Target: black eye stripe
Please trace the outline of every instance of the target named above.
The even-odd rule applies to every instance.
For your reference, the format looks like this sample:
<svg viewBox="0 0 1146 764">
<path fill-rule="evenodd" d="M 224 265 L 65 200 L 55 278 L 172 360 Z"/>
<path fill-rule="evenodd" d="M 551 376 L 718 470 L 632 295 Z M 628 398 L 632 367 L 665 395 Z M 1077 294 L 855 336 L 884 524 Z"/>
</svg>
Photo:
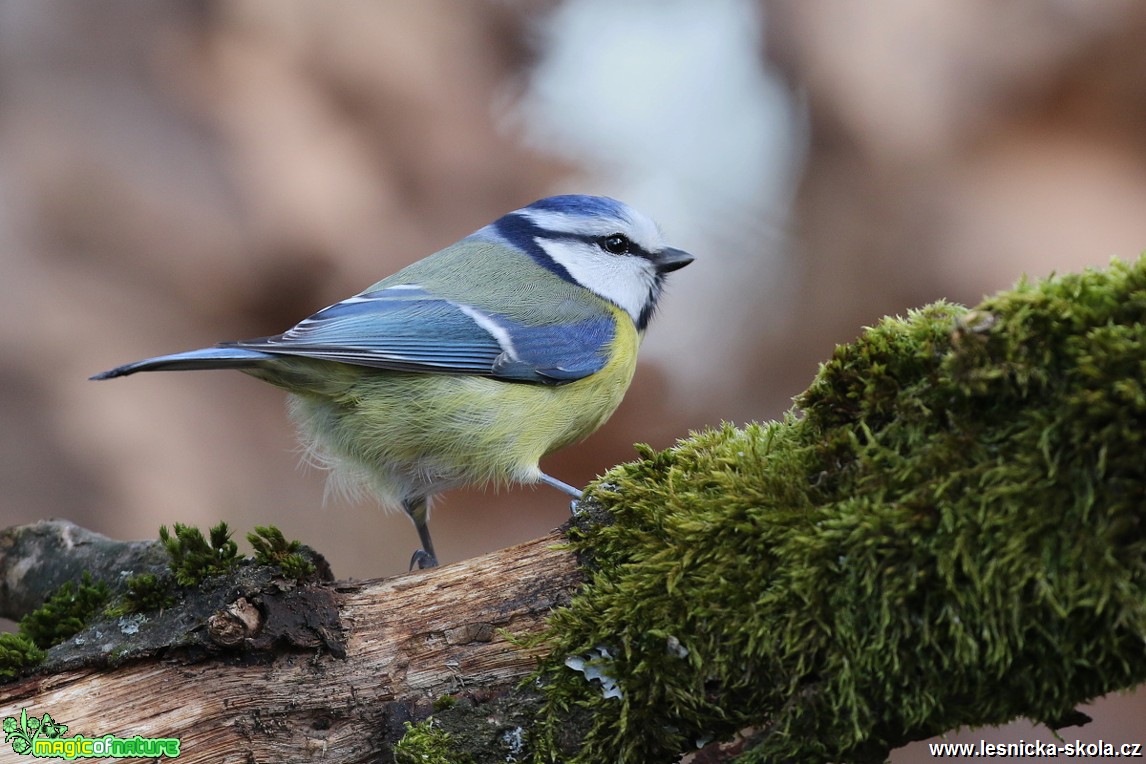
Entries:
<svg viewBox="0 0 1146 764">
<path fill-rule="evenodd" d="M 605 241 L 615 236 L 623 237 L 628 245 L 626 250 L 623 254 L 647 259 L 651 259 L 650 253 L 624 234 L 620 232 L 606 235 L 582 235 L 563 232 L 547 232 L 547 238 L 580 241 L 597 247 L 608 254 L 620 254 L 610 252 L 604 245 Z"/>
</svg>

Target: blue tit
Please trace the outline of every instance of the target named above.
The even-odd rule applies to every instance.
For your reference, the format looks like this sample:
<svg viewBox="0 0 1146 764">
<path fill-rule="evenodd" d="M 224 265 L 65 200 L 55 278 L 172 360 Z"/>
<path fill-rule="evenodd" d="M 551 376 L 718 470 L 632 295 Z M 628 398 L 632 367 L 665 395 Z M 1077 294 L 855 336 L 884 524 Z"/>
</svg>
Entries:
<svg viewBox="0 0 1146 764">
<path fill-rule="evenodd" d="M 619 404 L 635 372 L 638 344 L 656 308 L 666 275 L 693 262 L 692 254 L 666 246 L 654 221 L 623 203 L 603 196 L 567 195 L 543 199 L 506 215 L 456 243 L 406 267 L 352 297 L 319 311 L 282 334 L 137 361 L 92 377 L 105 380 L 148 370 L 236 369 L 289 391 L 291 413 L 309 450 L 339 481 L 367 488 L 389 507 L 401 507 L 416 525 L 422 548 L 414 554 L 410 567 L 434 567 L 437 562 L 427 523 L 431 496 L 463 485 L 543 482 L 579 499 L 580 491 L 540 471 L 540 458 L 588 436 L 606 421 Z"/>
</svg>

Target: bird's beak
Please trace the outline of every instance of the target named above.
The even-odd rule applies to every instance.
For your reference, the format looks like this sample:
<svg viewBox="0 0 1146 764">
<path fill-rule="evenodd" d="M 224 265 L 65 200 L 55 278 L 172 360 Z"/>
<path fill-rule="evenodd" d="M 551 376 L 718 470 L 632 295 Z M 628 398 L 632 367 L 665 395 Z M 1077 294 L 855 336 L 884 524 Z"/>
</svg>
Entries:
<svg viewBox="0 0 1146 764">
<path fill-rule="evenodd" d="M 652 260 L 658 273 L 667 273 L 677 270 L 686 266 L 694 260 L 694 256 L 687 252 L 680 249 L 670 247 L 666 247 L 656 254 Z"/>
</svg>

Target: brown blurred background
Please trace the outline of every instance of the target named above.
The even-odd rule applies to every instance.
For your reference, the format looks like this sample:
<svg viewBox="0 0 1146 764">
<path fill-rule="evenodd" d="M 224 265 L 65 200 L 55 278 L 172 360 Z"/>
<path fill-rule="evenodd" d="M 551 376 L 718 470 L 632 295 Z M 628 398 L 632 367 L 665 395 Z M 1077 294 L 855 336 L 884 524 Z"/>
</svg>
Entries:
<svg viewBox="0 0 1146 764">
<path fill-rule="evenodd" d="M 269 522 L 323 550 L 341 577 L 375 577 L 403 571 L 416 540 L 409 522 L 372 506 L 323 496 L 323 475 L 301 464 L 280 391 L 236 373 L 154 374 L 95 385 L 85 377 L 128 360 L 275 332 L 535 198 L 559 192 L 604 193 L 622 198 L 661 221 L 670 242 L 696 253 L 698 262 L 676 275 L 647 340 L 636 382 L 614 420 L 586 443 L 549 459 L 546 471 L 577 485 L 632 455 L 633 441 L 663 446 L 705 425 L 778 417 L 832 349 L 881 317 L 941 298 L 970 303 L 1018 279 L 1135 257 L 1146 248 L 1146 6 L 1133 0 L 762 0 L 392 2 L 268 0 L 4 0 L 0 13 L 0 525 L 61 516 L 118 538 L 152 537 L 160 524 L 229 522 L 240 531 Z M 446 563 L 539 535 L 565 520 L 566 501 L 550 489 L 458 492 L 438 504 L 433 520 L 439 555 Z M 1142 693 L 1094 705 L 1095 725 L 1063 734 L 1085 740 L 1141 741 L 1146 700 Z M 962 740 L 1050 739 L 1047 730 L 1017 726 L 960 734 Z M 897 763 L 929 759 L 920 743 L 895 754 Z"/>
</svg>

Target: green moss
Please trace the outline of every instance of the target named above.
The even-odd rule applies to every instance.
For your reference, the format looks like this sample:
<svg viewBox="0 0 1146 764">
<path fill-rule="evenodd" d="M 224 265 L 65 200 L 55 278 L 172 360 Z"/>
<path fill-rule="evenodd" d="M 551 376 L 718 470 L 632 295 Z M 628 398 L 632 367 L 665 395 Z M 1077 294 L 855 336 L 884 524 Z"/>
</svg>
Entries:
<svg viewBox="0 0 1146 764">
<path fill-rule="evenodd" d="M 166 526 L 160 526 L 159 539 L 166 549 L 170 558 L 169 566 L 178 584 L 186 586 L 195 586 L 211 576 L 226 574 L 235 569 L 241 560 L 237 545 L 231 538 L 231 533 L 224 521 L 209 529 L 209 539 L 204 537 L 198 528 L 178 523 L 174 524 L 174 537 L 169 533 Z"/>
<path fill-rule="evenodd" d="M 0 680 L 6 681 L 17 677 L 27 669 L 34 667 L 44 660 L 47 654 L 28 638 L 19 634 L 7 633 L 0 633 Z"/>
<path fill-rule="evenodd" d="M 472 764 L 473 760 L 469 755 L 454 749 L 451 735 L 436 724 L 432 716 L 417 724 L 405 723 L 406 732 L 393 751 L 395 764 Z"/>
<path fill-rule="evenodd" d="M 20 619 L 18 633 L 0 633 L 0 680 L 12 679 L 44 660 L 48 648 L 61 643 L 83 630 L 90 620 L 101 613 L 111 596 L 110 588 L 102 582 L 94 582 L 89 573 L 84 573 L 79 583 L 67 582 L 54 591 L 41 606 Z"/>
<path fill-rule="evenodd" d="M 84 573 L 79 584 L 68 582 L 61 586 L 47 598 L 41 607 L 25 615 L 19 622 L 19 633 L 41 649 L 47 649 L 66 640 L 81 631 L 93 616 L 99 614 L 110 598 L 112 592 L 104 582 L 94 582 L 88 573 Z"/>
<path fill-rule="evenodd" d="M 589 492 L 616 520 L 577 531 L 573 546 L 591 562 L 589 581 L 568 607 L 554 612 L 547 637 L 553 652 L 541 672 L 548 696 L 546 718 L 534 737 L 555 761 L 560 721 L 573 709 L 590 714 L 575 762 L 657 762 L 750 725 L 759 730 L 740 761 L 882 761 L 891 748 L 959 726 L 997 724 L 1022 716 L 1041 721 L 1063 719 L 1080 702 L 1146 681 L 1146 342 L 1146 258 L 1134 263 L 1016 286 L 971 310 L 943 303 L 883 321 L 834 353 L 784 421 L 704 431 L 661 453 L 643 448 L 640 461 L 612 470 Z M 603 697 L 614 680 L 624 697 Z M 590 664 L 604 679 L 587 679 Z"/>
<path fill-rule="evenodd" d="M 174 591 L 176 586 L 173 575 L 160 576 L 149 572 L 129 577 L 126 581 L 126 589 L 121 598 L 105 611 L 109 617 L 118 617 L 131 614 L 165 609 L 174 606 L 177 600 Z"/>
<path fill-rule="evenodd" d="M 447 710 L 455 706 L 458 701 L 456 697 L 451 695 L 442 695 L 435 699 L 433 703 L 433 709 L 435 712 L 439 712 Z"/>
<path fill-rule="evenodd" d="M 281 530 L 273 526 L 256 526 L 254 533 L 247 533 L 247 540 L 255 551 L 255 559 L 258 564 L 274 566 L 280 568 L 285 576 L 301 580 L 316 575 L 316 566 L 301 554 L 302 543 L 296 540 L 287 542 Z"/>
<path fill-rule="evenodd" d="M 231 573 L 244 562 L 225 522 L 210 529 L 207 537 L 197 528 L 176 523 L 173 534 L 164 526 L 159 529 L 159 538 L 167 553 L 169 573 L 142 573 L 126 579 L 126 592 L 104 612 L 112 617 L 164 609 L 175 605 L 180 587 L 197 586 L 209 577 Z M 301 541 L 287 541 L 280 530 L 272 526 L 256 526 L 255 531 L 246 535 L 255 552 L 254 560 L 257 564 L 277 567 L 288 577 L 302 580 L 316 575 L 316 565 L 304 556 Z"/>
</svg>

